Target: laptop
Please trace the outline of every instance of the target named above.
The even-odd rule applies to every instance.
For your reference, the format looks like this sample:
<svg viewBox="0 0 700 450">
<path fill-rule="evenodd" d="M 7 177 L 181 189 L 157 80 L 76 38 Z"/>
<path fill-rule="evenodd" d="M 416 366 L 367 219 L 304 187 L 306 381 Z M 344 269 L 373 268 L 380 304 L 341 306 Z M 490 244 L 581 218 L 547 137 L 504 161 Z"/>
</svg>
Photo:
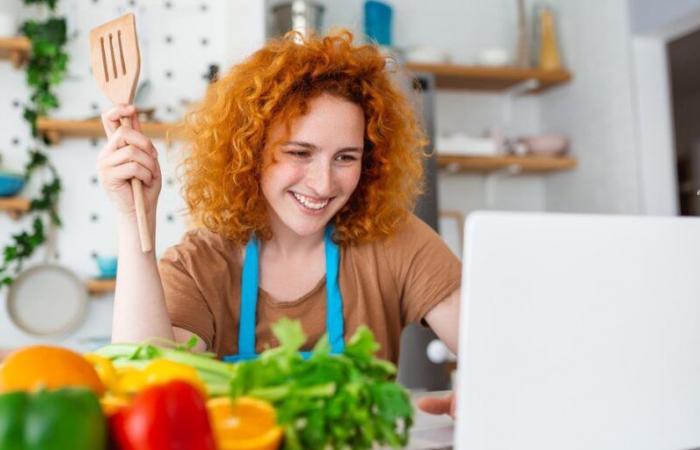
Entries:
<svg viewBox="0 0 700 450">
<path fill-rule="evenodd" d="M 458 407 L 454 433 L 456 450 L 687 450 L 700 448 L 700 218 L 477 212 L 468 217 L 465 227 L 459 357 L 457 383 Z"/>
</svg>

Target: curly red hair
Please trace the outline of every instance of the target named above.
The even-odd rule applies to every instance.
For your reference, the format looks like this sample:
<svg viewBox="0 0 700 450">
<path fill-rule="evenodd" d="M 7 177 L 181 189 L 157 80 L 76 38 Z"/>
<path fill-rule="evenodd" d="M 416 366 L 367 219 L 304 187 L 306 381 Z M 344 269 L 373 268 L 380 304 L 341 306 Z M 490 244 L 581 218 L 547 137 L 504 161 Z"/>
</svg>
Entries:
<svg viewBox="0 0 700 450">
<path fill-rule="evenodd" d="M 262 153 L 267 144 L 268 132 L 273 123 L 283 123 L 288 134 L 293 120 L 307 113 L 309 101 L 324 93 L 346 99 L 360 106 L 365 114 L 365 143 L 360 180 L 354 193 L 335 218 L 335 240 L 344 244 L 368 242 L 391 234 L 412 209 L 423 184 L 422 162 L 426 140 L 409 101 L 391 79 L 386 69 L 386 59 L 374 45 L 353 45 L 353 34 L 343 30 L 326 37 L 309 37 L 300 42 L 301 36 L 290 32 L 283 38 L 271 41 L 209 87 L 202 101 L 186 114 L 177 134 L 189 144 L 191 152 L 183 162 L 183 195 L 195 222 L 240 244 L 245 243 L 254 231 L 267 240 L 272 235 L 267 219 L 266 205 L 260 184 L 260 174 L 264 171 Z"/>
</svg>

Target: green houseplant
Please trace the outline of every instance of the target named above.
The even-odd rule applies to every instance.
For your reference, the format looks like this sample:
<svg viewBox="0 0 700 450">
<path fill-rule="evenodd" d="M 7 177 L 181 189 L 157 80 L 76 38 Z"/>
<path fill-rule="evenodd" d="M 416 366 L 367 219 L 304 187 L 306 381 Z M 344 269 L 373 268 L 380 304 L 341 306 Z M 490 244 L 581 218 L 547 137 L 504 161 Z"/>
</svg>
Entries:
<svg viewBox="0 0 700 450">
<path fill-rule="evenodd" d="M 66 18 L 56 16 L 55 11 L 57 0 L 24 0 L 24 4 L 43 4 L 49 9 L 50 17 L 44 21 L 30 20 L 22 24 L 21 31 L 31 42 L 31 55 L 26 66 L 26 81 L 31 93 L 29 101 L 24 107 L 23 116 L 29 125 L 36 144 L 27 150 L 29 159 L 24 169 L 25 182 L 29 182 L 36 173 L 42 170 L 48 175 L 39 190 L 39 194 L 31 200 L 29 214 L 31 221 L 31 228 L 12 235 L 9 243 L 4 247 L 0 267 L 0 287 L 11 284 L 14 276 L 21 270 L 23 262 L 33 254 L 46 240 L 45 229 L 50 226 L 61 226 L 61 219 L 58 212 L 58 203 L 61 191 L 61 180 L 55 168 L 51 163 L 43 147 L 50 144 L 48 140 L 40 137 L 36 125 L 37 118 L 43 116 L 60 105 L 54 90 L 62 81 L 66 71 L 69 58 L 64 49 L 67 42 Z"/>
</svg>

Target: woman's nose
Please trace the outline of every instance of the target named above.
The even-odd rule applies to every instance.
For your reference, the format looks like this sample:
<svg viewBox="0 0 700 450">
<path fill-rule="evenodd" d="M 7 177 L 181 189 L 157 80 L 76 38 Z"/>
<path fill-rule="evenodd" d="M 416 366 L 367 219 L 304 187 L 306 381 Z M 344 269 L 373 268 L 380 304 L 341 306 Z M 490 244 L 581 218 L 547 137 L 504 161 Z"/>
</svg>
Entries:
<svg viewBox="0 0 700 450">
<path fill-rule="evenodd" d="M 333 176 L 332 172 L 331 165 L 323 161 L 319 161 L 312 164 L 312 165 L 307 173 L 306 180 L 307 186 L 314 191 L 314 193 L 320 197 L 330 197 L 332 193 L 332 183 L 333 185 L 332 176 Z"/>
</svg>

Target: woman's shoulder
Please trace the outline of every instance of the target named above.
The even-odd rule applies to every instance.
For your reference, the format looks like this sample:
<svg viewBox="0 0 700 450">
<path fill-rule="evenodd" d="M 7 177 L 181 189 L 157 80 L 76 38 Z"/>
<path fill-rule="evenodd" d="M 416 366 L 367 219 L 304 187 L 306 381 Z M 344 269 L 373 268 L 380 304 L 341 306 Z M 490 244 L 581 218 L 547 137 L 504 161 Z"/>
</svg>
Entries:
<svg viewBox="0 0 700 450">
<path fill-rule="evenodd" d="M 366 251 L 378 251 L 385 254 L 402 254 L 413 253 L 422 247 L 431 243 L 441 243 L 442 241 L 439 235 L 428 225 L 422 220 L 412 213 L 408 213 L 391 234 L 368 243 L 358 245 L 356 249 L 361 252 Z"/>
<path fill-rule="evenodd" d="M 163 256 L 162 260 L 179 260 L 187 264 L 205 264 L 223 260 L 234 263 L 239 261 L 240 246 L 224 236 L 206 228 L 195 228 L 185 232 L 180 242 L 168 248 Z"/>
<path fill-rule="evenodd" d="M 382 245 L 390 249 L 408 249 L 422 246 L 432 242 L 442 242 L 438 233 L 422 220 L 412 213 L 409 213 L 405 219 L 401 223 L 392 234 L 383 239 Z"/>
</svg>

